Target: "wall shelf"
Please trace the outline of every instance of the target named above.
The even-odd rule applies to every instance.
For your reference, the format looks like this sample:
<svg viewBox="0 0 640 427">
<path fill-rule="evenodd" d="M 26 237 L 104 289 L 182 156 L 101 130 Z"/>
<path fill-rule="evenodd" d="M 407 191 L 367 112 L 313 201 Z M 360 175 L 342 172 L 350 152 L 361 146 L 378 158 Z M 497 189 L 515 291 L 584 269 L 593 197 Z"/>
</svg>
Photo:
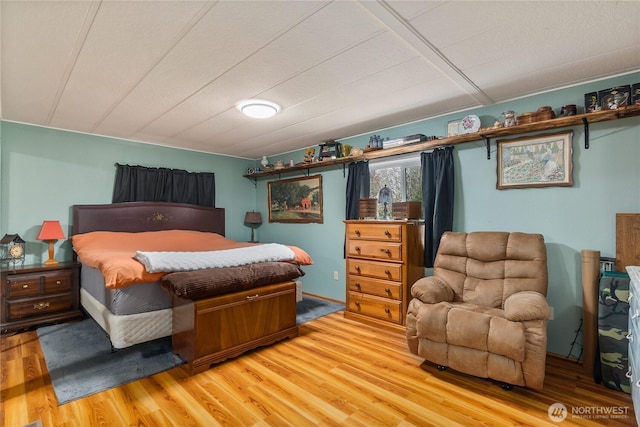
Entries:
<svg viewBox="0 0 640 427">
<path fill-rule="evenodd" d="M 539 131 L 575 126 L 585 126 L 586 134 L 588 135 L 588 124 L 617 120 L 630 117 L 640 116 L 640 105 L 633 105 L 613 110 L 608 110 L 553 119 L 503 128 L 491 128 L 481 129 L 477 132 L 410 144 L 392 148 L 367 152 L 360 156 L 353 156 L 289 167 L 281 169 L 243 175 L 244 177 L 255 180 L 267 177 L 278 176 L 289 173 L 304 171 L 308 176 L 311 169 L 334 167 L 342 167 L 344 173 L 345 165 L 356 161 L 375 159 L 428 150 L 441 147 L 484 140 L 489 145 L 491 139 L 522 134 Z M 585 148 L 588 148 L 588 136 L 585 141 Z M 487 153 L 489 158 L 489 149 Z"/>
</svg>

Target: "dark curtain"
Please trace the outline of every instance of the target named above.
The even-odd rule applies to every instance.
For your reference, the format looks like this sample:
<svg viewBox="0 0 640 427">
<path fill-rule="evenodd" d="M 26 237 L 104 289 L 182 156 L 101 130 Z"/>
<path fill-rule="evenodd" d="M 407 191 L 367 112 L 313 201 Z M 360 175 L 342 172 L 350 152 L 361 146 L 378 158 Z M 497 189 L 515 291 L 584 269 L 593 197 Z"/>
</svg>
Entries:
<svg viewBox="0 0 640 427">
<path fill-rule="evenodd" d="M 370 175 L 367 161 L 360 161 L 362 162 L 351 163 L 349 164 L 346 190 L 346 206 L 345 219 L 359 219 L 359 198 L 370 198 Z M 346 260 L 346 235 L 343 247 L 343 256 Z"/>
<path fill-rule="evenodd" d="M 185 203 L 203 206 L 215 206 L 215 173 L 196 173 L 178 169 L 154 168 L 116 164 L 116 174 L 112 202 L 156 201 L 165 202 Z"/>
<path fill-rule="evenodd" d="M 424 239 L 425 249 L 424 253 L 425 267 L 432 268 L 441 237 L 444 231 L 452 231 L 454 202 L 454 172 L 453 147 L 446 147 L 427 153 L 421 153 L 422 186 L 423 200 L 422 204 L 425 223 L 425 232 Z"/>
<path fill-rule="evenodd" d="M 363 161 L 349 164 L 346 192 L 346 208 L 345 219 L 359 219 L 359 198 L 370 198 L 370 177 L 368 163 L 367 161 Z"/>
</svg>

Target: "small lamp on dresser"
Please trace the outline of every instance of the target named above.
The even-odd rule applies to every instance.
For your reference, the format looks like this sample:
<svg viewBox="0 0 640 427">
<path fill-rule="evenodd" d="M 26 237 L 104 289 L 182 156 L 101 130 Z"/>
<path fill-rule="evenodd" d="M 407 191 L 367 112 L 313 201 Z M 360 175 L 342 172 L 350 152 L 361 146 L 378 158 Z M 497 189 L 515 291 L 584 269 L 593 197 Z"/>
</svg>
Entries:
<svg viewBox="0 0 640 427">
<path fill-rule="evenodd" d="M 54 244 L 57 240 L 65 238 L 60 222 L 55 220 L 45 220 L 43 223 L 38 236 L 37 235 L 37 240 L 42 240 L 48 242 L 48 253 L 49 259 L 43 263 L 46 265 L 51 265 L 59 263 L 54 257 Z"/>
<path fill-rule="evenodd" d="M 261 213 L 253 211 L 251 212 L 246 212 L 244 220 L 245 225 L 251 228 L 251 238 L 250 242 L 258 242 L 254 238 L 254 230 L 262 224 Z"/>
</svg>

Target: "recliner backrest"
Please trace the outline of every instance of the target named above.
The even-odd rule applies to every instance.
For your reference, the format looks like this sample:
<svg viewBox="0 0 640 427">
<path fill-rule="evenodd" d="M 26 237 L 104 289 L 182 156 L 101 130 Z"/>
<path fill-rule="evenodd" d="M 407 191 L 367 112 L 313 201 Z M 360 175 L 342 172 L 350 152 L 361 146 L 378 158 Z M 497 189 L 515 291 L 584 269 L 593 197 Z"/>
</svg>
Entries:
<svg viewBox="0 0 640 427">
<path fill-rule="evenodd" d="M 517 291 L 536 291 L 546 296 L 548 279 L 546 249 L 542 235 L 516 232 L 473 232 L 469 233 L 447 232 L 442 236 L 434 264 L 434 275 L 442 278 L 454 289 L 454 301 L 470 303 L 493 308 L 502 308 L 505 299 Z"/>
</svg>

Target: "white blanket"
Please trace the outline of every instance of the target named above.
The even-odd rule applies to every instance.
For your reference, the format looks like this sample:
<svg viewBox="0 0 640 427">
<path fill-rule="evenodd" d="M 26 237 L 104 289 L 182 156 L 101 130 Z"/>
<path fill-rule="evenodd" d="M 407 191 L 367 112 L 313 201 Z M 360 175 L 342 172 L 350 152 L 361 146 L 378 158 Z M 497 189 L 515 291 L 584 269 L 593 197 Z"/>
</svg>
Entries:
<svg viewBox="0 0 640 427">
<path fill-rule="evenodd" d="M 295 254 L 291 249 L 284 245 L 272 243 L 241 248 L 212 251 L 184 252 L 154 252 L 136 251 L 135 258 L 144 265 L 146 270 L 151 273 L 166 272 L 188 271 L 211 268 L 241 266 L 259 262 L 280 261 L 290 261 L 295 259 Z"/>
</svg>

